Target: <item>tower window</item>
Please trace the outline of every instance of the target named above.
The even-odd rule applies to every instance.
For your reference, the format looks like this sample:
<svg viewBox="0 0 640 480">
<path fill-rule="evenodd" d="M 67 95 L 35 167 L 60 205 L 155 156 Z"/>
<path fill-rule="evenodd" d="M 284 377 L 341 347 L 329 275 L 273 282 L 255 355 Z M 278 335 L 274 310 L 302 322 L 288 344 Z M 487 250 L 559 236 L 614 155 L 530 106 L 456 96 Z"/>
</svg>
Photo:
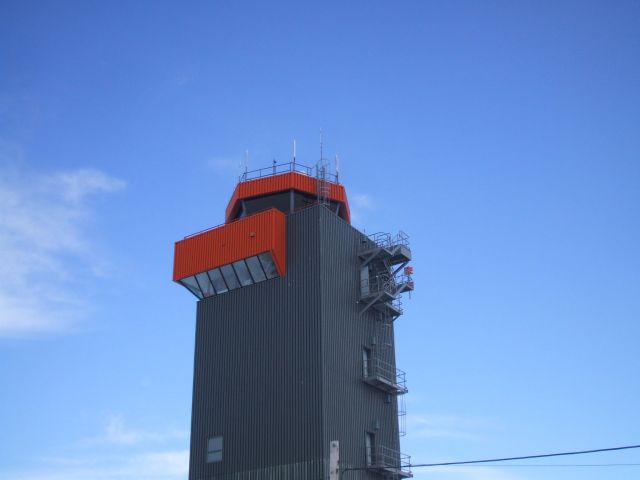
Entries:
<svg viewBox="0 0 640 480">
<path fill-rule="evenodd" d="M 240 281 L 241 286 L 246 286 L 251 285 L 254 283 L 251 277 L 246 264 L 244 260 L 239 260 L 241 261 L 234 262 L 233 267 Z"/>
<path fill-rule="evenodd" d="M 267 278 L 270 279 L 274 278 L 278 276 L 278 272 L 272 257 L 270 253 L 263 253 L 258 256 L 262 265 L 262 266 Z"/>
<path fill-rule="evenodd" d="M 220 266 L 220 270 L 224 278 L 225 282 L 229 289 L 229 290 L 233 290 L 240 287 L 240 284 L 238 279 L 232 266 L 232 265 L 228 264 L 221 267 Z"/>
<path fill-rule="evenodd" d="M 228 291 L 227 286 L 223 278 L 219 268 L 214 269 L 210 270 L 209 274 L 215 288 L 217 294 L 224 293 Z"/>
<path fill-rule="evenodd" d="M 217 437 L 213 437 L 208 439 L 207 446 L 207 450 L 206 463 L 213 463 L 222 461 L 222 455 L 223 439 L 222 435 Z"/>
<path fill-rule="evenodd" d="M 251 275 L 256 283 L 266 280 L 266 276 L 258 258 L 259 257 L 250 257 L 246 259 L 246 263 L 251 274 Z"/>
</svg>

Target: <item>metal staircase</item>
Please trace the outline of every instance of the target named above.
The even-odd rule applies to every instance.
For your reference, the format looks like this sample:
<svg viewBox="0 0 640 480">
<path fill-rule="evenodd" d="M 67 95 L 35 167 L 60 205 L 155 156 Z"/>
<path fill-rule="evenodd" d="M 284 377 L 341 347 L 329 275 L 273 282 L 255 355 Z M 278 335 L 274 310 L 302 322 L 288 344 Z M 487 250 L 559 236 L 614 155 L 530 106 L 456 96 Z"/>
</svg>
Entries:
<svg viewBox="0 0 640 480">
<path fill-rule="evenodd" d="M 399 300 L 402 293 L 413 291 L 414 285 L 411 275 L 413 270 L 407 265 L 411 259 L 411 252 L 408 245 L 408 236 L 401 231 L 395 236 L 385 233 L 377 233 L 368 237 L 364 242 L 364 246 L 359 253 L 361 273 L 361 291 L 360 302 L 363 306 L 361 310 L 361 314 L 368 310 L 373 308 L 394 319 L 402 314 L 401 304 Z"/>
</svg>

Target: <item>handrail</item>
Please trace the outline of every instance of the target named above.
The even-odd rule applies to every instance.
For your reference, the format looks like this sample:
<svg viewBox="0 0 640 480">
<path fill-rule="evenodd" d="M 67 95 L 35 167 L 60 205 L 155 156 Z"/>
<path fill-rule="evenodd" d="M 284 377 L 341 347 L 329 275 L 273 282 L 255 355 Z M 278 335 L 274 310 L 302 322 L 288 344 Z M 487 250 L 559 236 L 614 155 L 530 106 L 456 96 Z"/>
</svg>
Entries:
<svg viewBox="0 0 640 480">
<path fill-rule="evenodd" d="M 361 279 L 361 292 L 366 292 L 367 295 L 379 293 L 385 291 L 392 295 L 396 296 L 399 287 L 406 284 L 413 288 L 413 280 L 410 274 L 401 273 L 394 276 L 385 274 L 377 275 L 372 277 Z"/>
<path fill-rule="evenodd" d="M 264 167 L 256 170 L 246 171 L 240 176 L 238 181 L 239 183 L 266 177 L 288 173 L 300 173 L 312 177 L 318 177 L 318 166 L 310 167 L 299 163 L 295 162 L 281 163 L 279 164 L 275 163 L 270 167 Z M 325 170 L 323 173 L 323 177 L 328 181 L 334 183 L 339 183 L 338 173 L 330 173 Z"/>
<path fill-rule="evenodd" d="M 385 232 L 378 232 L 368 235 L 368 238 L 375 243 L 378 247 L 387 248 L 387 249 L 402 245 L 408 247 L 409 241 L 409 236 L 402 231 L 400 231 L 395 235 Z"/>
<path fill-rule="evenodd" d="M 369 451 L 368 453 L 372 458 L 372 462 L 371 467 L 387 470 L 392 470 L 398 473 L 402 473 L 411 474 L 411 457 L 396 450 L 382 445 L 376 445 L 372 447 L 368 447 Z"/>
<path fill-rule="evenodd" d="M 400 390 L 406 390 L 406 373 L 402 370 L 395 367 L 390 363 L 382 360 L 373 355 L 368 366 L 368 370 L 366 378 L 373 378 L 378 377 L 389 382 L 390 382 Z"/>
<path fill-rule="evenodd" d="M 241 220 L 249 218 L 248 216 L 244 216 L 246 217 L 241 217 L 234 219 L 229 222 L 222 223 L 202 230 L 195 233 L 189 234 L 182 239 L 188 239 L 221 227 L 232 224 Z M 263 213 L 269 210 L 274 209 L 280 211 L 275 207 L 271 206 L 252 213 L 251 216 L 258 214 Z"/>
</svg>

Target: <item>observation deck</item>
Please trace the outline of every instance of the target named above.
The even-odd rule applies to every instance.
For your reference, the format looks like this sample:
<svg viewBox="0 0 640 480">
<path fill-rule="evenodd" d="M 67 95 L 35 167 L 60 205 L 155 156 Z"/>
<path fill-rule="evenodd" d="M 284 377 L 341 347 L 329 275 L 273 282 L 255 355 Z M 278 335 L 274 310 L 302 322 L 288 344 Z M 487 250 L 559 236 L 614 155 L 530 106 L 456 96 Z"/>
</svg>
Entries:
<svg viewBox="0 0 640 480">
<path fill-rule="evenodd" d="M 350 223 L 350 213 L 345 188 L 339 183 L 337 174 L 329 172 L 327 161 L 321 161 L 313 168 L 295 162 L 280 164 L 274 163 L 271 167 L 245 172 L 240 177 L 225 211 L 225 223 L 186 237 L 175 244 L 174 268 L 173 279 L 200 299 L 224 293 L 285 275 L 286 271 L 286 214 L 314 205 L 322 204 L 344 220 Z"/>
<path fill-rule="evenodd" d="M 320 166 L 310 167 L 294 162 L 280 164 L 275 164 L 271 167 L 246 172 L 241 175 L 226 209 L 225 218 L 226 222 L 249 215 L 269 207 L 274 207 L 286 214 L 319 203 L 324 204 L 341 218 L 350 223 L 350 212 L 345 188 L 339 183 L 337 175 L 329 172 L 327 166 Z"/>
</svg>

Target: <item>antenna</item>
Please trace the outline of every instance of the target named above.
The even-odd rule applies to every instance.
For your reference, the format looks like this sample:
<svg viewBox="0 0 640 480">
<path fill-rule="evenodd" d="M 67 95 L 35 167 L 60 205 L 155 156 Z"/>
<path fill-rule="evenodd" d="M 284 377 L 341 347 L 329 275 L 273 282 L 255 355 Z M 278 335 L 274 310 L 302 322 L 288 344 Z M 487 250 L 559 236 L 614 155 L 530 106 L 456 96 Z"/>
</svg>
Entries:
<svg viewBox="0 0 640 480">
<path fill-rule="evenodd" d="M 337 154 L 335 156 L 335 166 L 336 182 L 338 181 L 339 177 L 339 158 Z"/>
<path fill-rule="evenodd" d="M 296 141 L 294 138 L 293 143 L 293 161 L 294 167 L 295 169 L 296 157 Z"/>
<path fill-rule="evenodd" d="M 323 136 L 322 129 L 320 129 L 320 160 L 324 159 L 323 158 Z"/>
<path fill-rule="evenodd" d="M 244 167 L 244 175 L 243 173 L 244 180 L 246 180 L 248 168 L 249 154 L 249 149 L 245 150 Z"/>
</svg>

